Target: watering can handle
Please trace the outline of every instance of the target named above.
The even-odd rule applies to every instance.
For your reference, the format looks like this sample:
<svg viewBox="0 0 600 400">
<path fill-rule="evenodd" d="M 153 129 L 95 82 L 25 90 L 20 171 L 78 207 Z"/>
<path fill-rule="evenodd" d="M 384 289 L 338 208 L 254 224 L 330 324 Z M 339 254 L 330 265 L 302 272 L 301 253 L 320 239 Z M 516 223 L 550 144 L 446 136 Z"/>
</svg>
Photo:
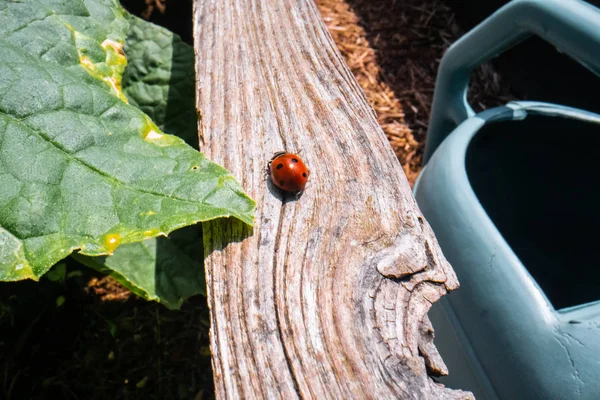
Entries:
<svg viewBox="0 0 600 400">
<path fill-rule="evenodd" d="M 440 143 L 464 120 L 475 115 L 466 98 L 469 78 L 472 70 L 479 65 L 496 56 L 530 36 L 536 35 L 550 43 L 598 75 L 600 75 L 600 10 L 582 0 L 514 0 L 501 8 L 484 21 L 453 44 L 447 51 L 441 61 L 438 73 L 424 158 L 426 163 Z"/>
</svg>

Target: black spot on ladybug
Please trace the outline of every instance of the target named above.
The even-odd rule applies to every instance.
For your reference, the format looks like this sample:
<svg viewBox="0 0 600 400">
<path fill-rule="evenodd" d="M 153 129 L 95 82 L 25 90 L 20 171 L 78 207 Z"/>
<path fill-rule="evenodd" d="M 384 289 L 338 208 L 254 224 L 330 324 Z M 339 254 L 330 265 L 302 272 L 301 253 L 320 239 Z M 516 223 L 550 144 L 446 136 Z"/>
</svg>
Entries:
<svg viewBox="0 0 600 400">
<path fill-rule="evenodd" d="M 279 181 L 280 186 L 283 186 L 281 187 L 285 186 L 284 183 L 284 181 L 282 180 Z"/>
<path fill-rule="evenodd" d="M 277 169 L 279 170 L 280 169 L 284 166 L 283 165 L 282 163 L 279 163 L 276 168 Z"/>
<path fill-rule="evenodd" d="M 297 163 L 298 161 L 298 159 L 294 158 L 293 157 L 291 161 L 294 163 Z"/>
<path fill-rule="evenodd" d="M 305 178 L 307 178 L 307 174 L 305 173 L 306 172 L 302 173 L 302 176 Z"/>
</svg>

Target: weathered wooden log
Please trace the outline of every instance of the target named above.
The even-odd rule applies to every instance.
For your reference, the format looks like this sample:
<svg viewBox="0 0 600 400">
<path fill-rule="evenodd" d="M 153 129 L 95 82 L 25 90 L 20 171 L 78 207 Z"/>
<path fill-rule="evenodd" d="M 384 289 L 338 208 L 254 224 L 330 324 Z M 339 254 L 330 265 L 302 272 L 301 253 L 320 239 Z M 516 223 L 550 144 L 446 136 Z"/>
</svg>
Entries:
<svg viewBox="0 0 600 400">
<path fill-rule="evenodd" d="M 431 304 L 459 285 L 429 226 L 420 213 L 402 169 L 364 97 L 310 0 L 196 0 L 194 12 L 198 110 L 202 116 L 199 128 L 201 151 L 230 170 L 258 203 L 255 228 L 248 228 L 234 220 L 214 221 L 203 224 L 208 300 L 211 312 L 211 346 L 217 398 L 347 399 L 351 398 L 456 399 L 471 398 L 471 393 L 448 390 L 428 376 L 447 372 L 433 344 L 433 332 L 427 314 Z M 266 178 L 265 165 L 275 151 L 300 152 L 312 173 L 306 191 L 298 198 L 282 195 Z"/>
</svg>

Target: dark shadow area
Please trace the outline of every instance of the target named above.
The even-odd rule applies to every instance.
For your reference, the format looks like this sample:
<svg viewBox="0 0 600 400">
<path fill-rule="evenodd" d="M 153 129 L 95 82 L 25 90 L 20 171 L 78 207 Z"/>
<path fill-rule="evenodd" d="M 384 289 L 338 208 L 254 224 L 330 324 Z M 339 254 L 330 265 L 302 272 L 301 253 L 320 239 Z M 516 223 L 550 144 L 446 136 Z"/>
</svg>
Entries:
<svg viewBox="0 0 600 400">
<path fill-rule="evenodd" d="M 529 116 L 526 120 L 487 124 L 475 137 L 467 151 L 466 166 L 469 179 L 478 199 L 508 243 L 557 309 L 600 300 L 600 267 L 597 256 L 598 228 L 600 221 L 600 184 L 597 152 L 600 147 L 600 125 L 554 117 Z"/>
<path fill-rule="evenodd" d="M 267 188 L 271 195 L 272 195 L 283 203 L 281 204 L 284 205 L 290 202 L 298 201 L 304 193 L 304 191 L 297 193 L 292 193 L 286 192 L 280 189 L 274 185 L 265 167 L 265 175 L 264 180 L 265 178 L 267 184 Z M 310 181 L 306 184 L 308 188 L 310 184 Z"/>
<path fill-rule="evenodd" d="M 183 139 L 191 146 L 199 150 L 198 119 L 195 102 L 196 96 L 194 53 L 193 49 L 183 42 L 178 37 L 174 36 L 171 43 L 173 51 L 171 61 L 171 72 L 169 82 L 169 87 L 165 112 L 164 131 L 168 133 L 176 134 Z"/>
<path fill-rule="evenodd" d="M 101 285 L 98 281 L 103 277 L 67 258 L 67 277 L 63 283 L 51 281 L 44 277 L 39 282 L 27 281 L 0 284 L 0 398 L 4 400 L 37 399 L 193 399 L 201 393 L 207 399 L 214 398 L 208 335 L 209 319 L 205 298 L 197 296 L 187 301 L 180 311 L 170 311 L 161 305 L 129 296 L 109 281 Z M 57 300 L 64 297 L 64 304 L 57 306 Z"/>
<path fill-rule="evenodd" d="M 131 13 L 139 17 L 158 25 L 162 26 L 179 35 L 185 43 L 193 46 L 193 22 L 192 18 L 193 12 L 193 0 L 168 0 L 164 1 L 156 0 L 121 0 L 121 5 Z"/>
<path fill-rule="evenodd" d="M 249 237 L 254 235 L 254 228 L 246 224 L 235 218 L 222 218 L 209 221 L 203 224 L 203 230 L 209 233 L 204 235 L 204 240 L 206 244 L 208 241 L 208 247 L 214 251 L 222 251 L 229 245 L 233 243 L 239 243 Z M 205 254 L 205 258 L 209 256 L 209 254 Z M 205 252 L 212 251 L 207 249 Z M 228 268 L 225 264 L 224 268 Z"/>
<path fill-rule="evenodd" d="M 201 224 L 196 224 L 179 229 L 170 233 L 168 237 L 160 236 L 156 238 L 155 289 L 158 296 L 176 304 L 183 298 L 188 298 L 198 294 L 198 288 L 202 288 L 202 294 L 206 295 L 206 285 L 203 261 L 204 253 Z"/>
</svg>

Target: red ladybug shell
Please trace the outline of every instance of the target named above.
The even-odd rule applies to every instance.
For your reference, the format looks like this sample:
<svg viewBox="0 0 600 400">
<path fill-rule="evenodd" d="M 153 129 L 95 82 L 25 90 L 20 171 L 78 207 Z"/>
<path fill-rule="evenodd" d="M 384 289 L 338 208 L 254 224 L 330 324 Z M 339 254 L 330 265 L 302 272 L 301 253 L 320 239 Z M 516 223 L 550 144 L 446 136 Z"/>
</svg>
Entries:
<svg viewBox="0 0 600 400">
<path fill-rule="evenodd" d="M 268 169 L 271 180 L 275 186 L 284 191 L 292 193 L 297 193 L 303 191 L 308 180 L 309 175 L 309 171 L 303 161 L 298 155 L 289 153 L 277 153 L 268 165 Z"/>
</svg>

